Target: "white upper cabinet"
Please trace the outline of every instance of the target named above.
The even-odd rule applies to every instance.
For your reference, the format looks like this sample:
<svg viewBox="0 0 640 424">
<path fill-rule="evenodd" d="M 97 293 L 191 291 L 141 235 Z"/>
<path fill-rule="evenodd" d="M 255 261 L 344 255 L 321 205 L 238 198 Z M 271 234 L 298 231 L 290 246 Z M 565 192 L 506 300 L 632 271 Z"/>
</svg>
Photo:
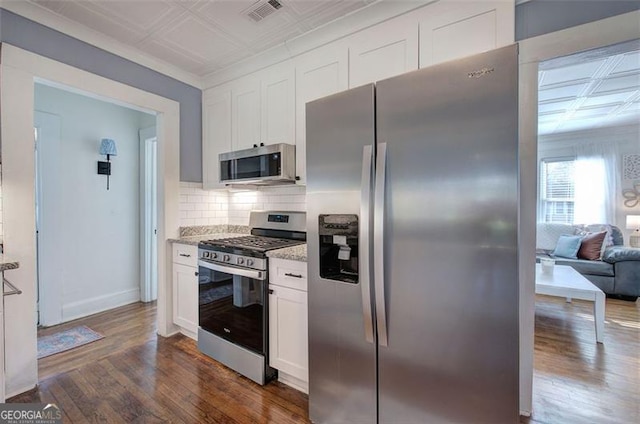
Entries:
<svg viewBox="0 0 640 424">
<path fill-rule="evenodd" d="M 331 43 L 224 84 L 225 89 L 219 87 L 205 91 L 203 110 L 204 128 L 203 150 L 204 188 L 225 188 L 219 184 L 218 153 L 249 148 L 256 144 L 290 143 L 296 145 L 296 173 L 300 184 L 306 184 L 306 103 L 354 87 L 392 77 L 412 70 L 506 46 L 514 42 L 515 4 L 514 0 L 439 0 L 401 16 L 395 17 Z"/>
<path fill-rule="evenodd" d="M 253 77 L 247 77 L 239 80 L 233 84 L 232 93 L 232 146 L 233 150 L 239 150 L 253 147 L 254 144 L 259 145 L 261 141 L 261 134 L 260 91 L 261 89 L 259 80 Z"/>
<path fill-rule="evenodd" d="M 464 2 L 444 0 L 426 8 L 429 12 L 419 21 L 420 35 L 420 68 L 435 64 L 479 53 L 514 43 L 515 8 L 514 2 L 508 1 L 482 1 Z"/>
<path fill-rule="evenodd" d="M 295 86 L 296 96 L 296 174 L 300 179 L 300 183 L 304 184 L 306 175 L 305 167 L 306 159 L 306 103 L 348 89 L 348 50 L 346 46 L 338 45 L 329 45 L 296 57 L 296 82 Z"/>
<path fill-rule="evenodd" d="M 203 97 L 203 189 L 207 189 L 224 188 L 224 185 L 219 183 L 220 172 L 219 167 L 218 155 L 232 150 L 231 140 L 232 118 L 231 93 L 230 89 L 216 89 L 205 90 Z"/>
<path fill-rule="evenodd" d="M 349 87 L 352 88 L 384 79 L 410 71 L 418 69 L 418 25 L 415 19 L 396 19 L 357 33 L 349 41 Z"/>
<path fill-rule="evenodd" d="M 267 69 L 262 73 L 261 80 L 261 124 L 262 132 L 260 141 L 267 145 L 269 144 L 282 143 L 295 144 L 295 71 L 292 62 L 286 62 Z"/>
</svg>

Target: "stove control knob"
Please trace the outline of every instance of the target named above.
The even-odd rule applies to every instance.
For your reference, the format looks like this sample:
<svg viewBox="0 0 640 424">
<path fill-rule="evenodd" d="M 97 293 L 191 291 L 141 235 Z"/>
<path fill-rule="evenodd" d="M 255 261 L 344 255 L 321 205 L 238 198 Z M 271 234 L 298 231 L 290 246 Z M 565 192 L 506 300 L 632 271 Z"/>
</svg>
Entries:
<svg viewBox="0 0 640 424">
<path fill-rule="evenodd" d="M 236 261 L 238 265 L 242 265 L 244 263 L 244 259 L 240 257 L 236 259 L 238 260 Z"/>
<path fill-rule="evenodd" d="M 218 254 L 214 252 L 211 252 L 210 254 L 210 258 L 212 259 L 216 259 L 218 258 Z"/>
<path fill-rule="evenodd" d="M 230 261 L 230 256 L 228 255 L 224 255 L 223 257 L 223 261 L 226 262 Z"/>
<path fill-rule="evenodd" d="M 248 266 L 252 266 L 254 265 L 254 261 L 251 259 L 247 259 L 246 264 Z"/>
</svg>

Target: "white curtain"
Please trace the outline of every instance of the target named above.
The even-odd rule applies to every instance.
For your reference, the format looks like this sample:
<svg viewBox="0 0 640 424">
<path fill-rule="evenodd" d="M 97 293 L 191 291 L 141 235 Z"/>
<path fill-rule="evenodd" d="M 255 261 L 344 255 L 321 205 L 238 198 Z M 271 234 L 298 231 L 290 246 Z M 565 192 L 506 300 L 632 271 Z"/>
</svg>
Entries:
<svg viewBox="0 0 640 424">
<path fill-rule="evenodd" d="M 574 224 L 613 224 L 615 219 L 615 205 L 617 182 L 617 166 L 618 154 L 617 143 L 581 143 L 576 146 L 576 158 L 574 180 L 575 187 Z"/>
</svg>

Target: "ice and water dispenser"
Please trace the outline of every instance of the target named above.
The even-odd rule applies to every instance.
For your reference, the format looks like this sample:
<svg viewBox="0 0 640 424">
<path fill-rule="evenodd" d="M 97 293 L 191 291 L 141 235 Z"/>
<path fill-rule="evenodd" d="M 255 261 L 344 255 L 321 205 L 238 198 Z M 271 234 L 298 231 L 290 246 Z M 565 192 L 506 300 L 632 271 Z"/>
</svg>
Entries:
<svg viewBox="0 0 640 424">
<path fill-rule="evenodd" d="M 320 274 L 321 278 L 355 284 L 358 284 L 358 215 L 351 215 L 326 214 L 319 217 L 320 269 Z"/>
</svg>

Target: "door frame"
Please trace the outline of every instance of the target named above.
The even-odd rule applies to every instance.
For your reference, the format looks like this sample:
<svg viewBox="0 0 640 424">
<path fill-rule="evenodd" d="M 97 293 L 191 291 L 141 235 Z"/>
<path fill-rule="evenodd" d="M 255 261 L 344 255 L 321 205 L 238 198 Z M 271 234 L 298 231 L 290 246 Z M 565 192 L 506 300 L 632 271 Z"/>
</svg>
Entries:
<svg viewBox="0 0 640 424">
<path fill-rule="evenodd" d="M 530 416 L 532 412 L 535 305 L 535 252 L 537 209 L 537 188 L 538 166 L 537 156 L 538 84 L 538 71 L 539 63 L 551 59 L 640 38 L 640 11 L 635 11 L 523 40 L 519 42 L 519 96 L 520 100 L 519 113 L 520 185 L 519 253 L 520 297 L 520 409 L 521 415 Z"/>
<path fill-rule="evenodd" d="M 34 109 L 34 84 L 38 82 L 149 113 L 157 114 L 156 126 L 158 139 L 158 180 L 158 238 L 164 241 L 158 244 L 158 284 L 157 333 L 162 336 L 168 336 L 178 331 L 172 323 L 171 274 L 168 268 L 171 256 L 167 239 L 177 237 L 179 232 L 179 178 L 180 106 L 178 102 L 105 78 L 27 51 L 6 43 L 2 43 L 0 66 L 2 77 L 0 84 L 0 109 L 3 169 L 3 214 L 5 253 L 20 263 L 20 268 L 12 271 L 11 279 L 22 291 L 22 295 L 5 298 L 5 319 L 12 324 L 5 327 L 5 341 L 6 393 L 9 397 L 33 389 L 38 382 L 37 357 L 36 303 L 35 187 L 34 148 L 28 140 L 33 139 Z M 69 266 L 73 266 L 73 258 L 69 258 Z"/>
</svg>

